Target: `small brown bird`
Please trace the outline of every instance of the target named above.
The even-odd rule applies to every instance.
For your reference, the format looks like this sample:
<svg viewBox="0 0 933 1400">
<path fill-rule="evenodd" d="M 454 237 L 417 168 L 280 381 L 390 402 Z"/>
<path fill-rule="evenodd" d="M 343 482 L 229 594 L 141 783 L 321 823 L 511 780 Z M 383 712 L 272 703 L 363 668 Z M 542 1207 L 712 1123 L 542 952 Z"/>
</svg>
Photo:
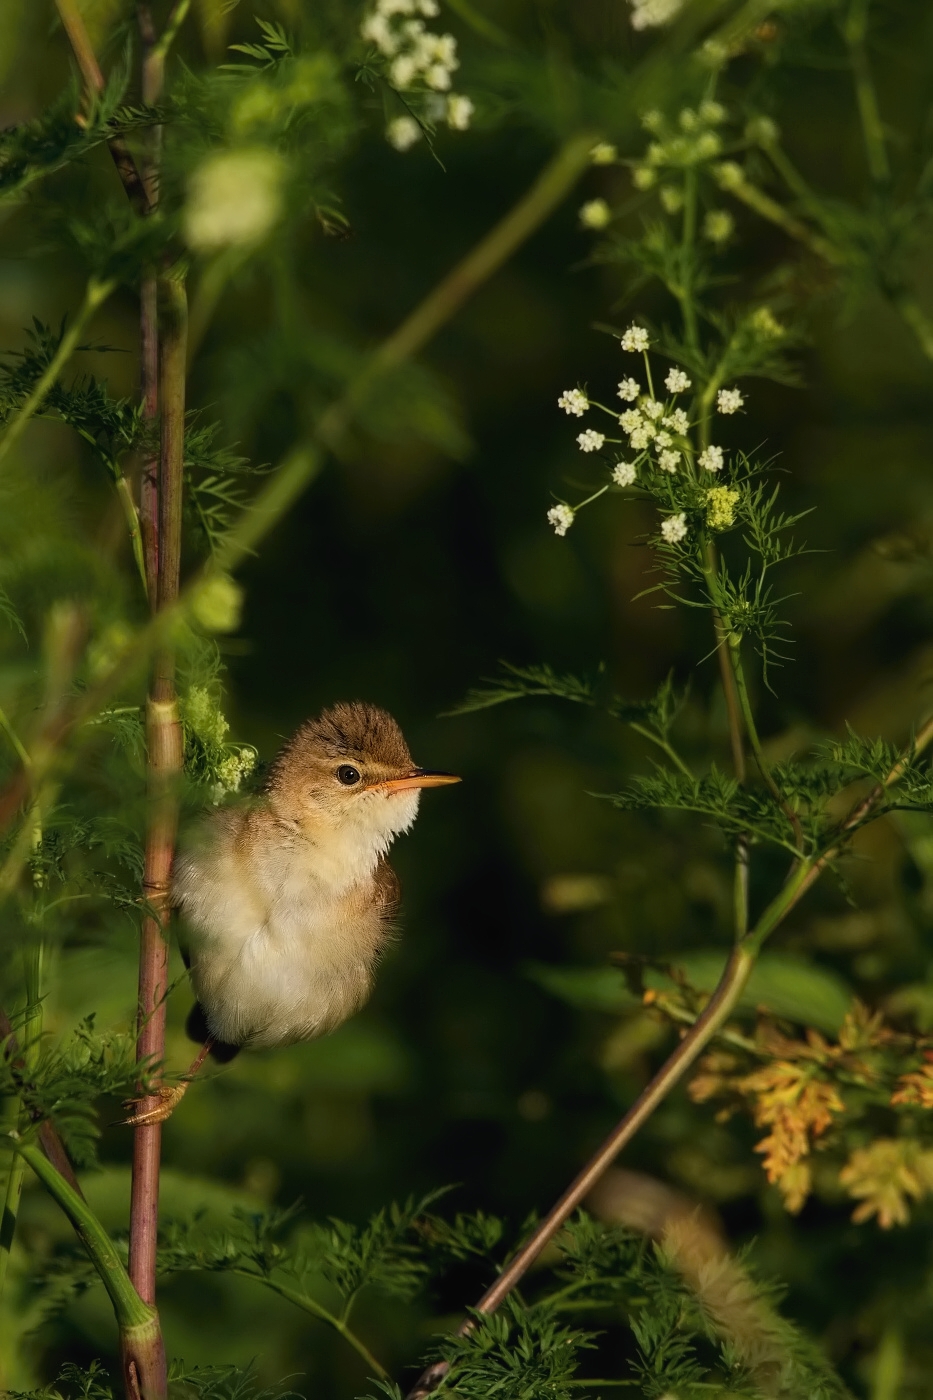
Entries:
<svg viewBox="0 0 933 1400">
<path fill-rule="evenodd" d="M 189 1033 L 206 1043 L 179 1086 L 163 1090 L 159 1106 L 130 1118 L 132 1125 L 167 1119 L 209 1052 L 224 1061 L 241 1049 L 278 1047 L 323 1036 L 359 1010 L 371 993 L 377 961 L 390 936 L 399 901 L 399 882 L 385 856 L 395 837 L 412 826 L 418 811 L 420 789 L 458 782 L 459 777 L 416 767 L 397 722 L 385 710 L 358 702 L 339 704 L 302 725 L 273 762 L 261 797 L 251 804 L 220 810 L 206 819 L 176 859 L 172 894 L 191 935 L 186 957 L 198 1002 L 189 1020 Z"/>
</svg>

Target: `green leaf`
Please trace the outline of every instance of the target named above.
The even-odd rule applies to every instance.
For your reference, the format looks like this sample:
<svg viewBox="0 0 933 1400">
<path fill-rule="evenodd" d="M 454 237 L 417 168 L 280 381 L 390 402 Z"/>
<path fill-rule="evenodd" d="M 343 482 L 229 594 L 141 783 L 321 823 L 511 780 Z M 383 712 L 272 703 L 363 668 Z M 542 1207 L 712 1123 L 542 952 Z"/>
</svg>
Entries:
<svg viewBox="0 0 933 1400">
<path fill-rule="evenodd" d="M 776 1016 L 816 1028 L 835 1035 L 851 1005 L 852 991 L 838 974 L 782 953 L 766 953 L 761 957 L 737 1006 L 738 1012 L 752 1013 L 761 1005 Z M 579 1009 L 613 1013 L 627 1011 L 638 1004 L 637 996 L 630 990 L 621 971 L 610 967 L 558 967 L 532 963 L 527 974 L 545 990 Z M 687 952 L 670 959 L 692 988 L 712 993 L 726 964 L 726 954 L 717 950 Z M 656 990 L 674 990 L 675 980 L 658 969 L 648 969 L 643 977 L 646 986 Z"/>
</svg>

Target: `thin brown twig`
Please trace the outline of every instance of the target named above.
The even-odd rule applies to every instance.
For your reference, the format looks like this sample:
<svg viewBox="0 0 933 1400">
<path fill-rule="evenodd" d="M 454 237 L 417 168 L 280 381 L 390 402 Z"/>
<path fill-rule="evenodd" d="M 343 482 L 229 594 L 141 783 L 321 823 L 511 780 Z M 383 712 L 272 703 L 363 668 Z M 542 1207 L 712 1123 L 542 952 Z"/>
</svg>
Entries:
<svg viewBox="0 0 933 1400">
<path fill-rule="evenodd" d="M 80 11 L 75 0 L 56 0 L 56 6 L 74 55 L 92 99 L 96 100 L 104 90 L 105 81 L 92 46 Z M 122 136 L 116 135 L 108 138 L 107 145 L 132 207 L 140 214 L 149 213 L 149 201 L 146 188 L 135 161 Z"/>
</svg>

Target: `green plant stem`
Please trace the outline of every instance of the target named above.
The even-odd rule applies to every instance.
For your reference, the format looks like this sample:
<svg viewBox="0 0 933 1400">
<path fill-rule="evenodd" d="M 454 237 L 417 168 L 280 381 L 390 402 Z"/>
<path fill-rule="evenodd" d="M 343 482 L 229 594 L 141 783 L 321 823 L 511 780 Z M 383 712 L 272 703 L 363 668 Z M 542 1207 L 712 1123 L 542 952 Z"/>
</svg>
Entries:
<svg viewBox="0 0 933 1400">
<path fill-rule="evenodd" d="M 515 44 L 509 35 L 467 0 L 447 0 L 447 8 L 461 19 L 483 38 L 501 47 L 513 48 Z"/>
<path fill-rule="evenodd" d="M 121 471 L 115 478 L 115 486 L 118 498 L 123 511 L 131 543 L 134 558 L 141 580 L 144 592 L 148 598 L 148 585 L 146 563 L 139 515 L 130 484 Z"/>
<path fill-rule="evenodd" d="M 684 761 L 670 743 L 637 722 L 628 721 L 628 727 L 658 747 L 682 773 L 693 781 L 695 776 Z"/>
<path fill-rule="evenodd" d="M 305 1312 L 325 1323 L 340 1335 L 348 1344 L 372 1369 L 374 1375 L 383 1380 L 389 1380 L 389 1373 L 355 1333 L 349 1327 L 344 1320 L 329 1311 L 311 1297 L 276 1280 L 258 1275 L 248 1270 L 234 1269 L 233 1272 L 261 1283 Z"/>
<path fill-rule="evenodd" d="M 697 216 L 697 173 L 695 168 L 689 168 L 685 175 L 683 222 L 680 261 L 680 284 L 677 295 L 681 306 L 687 343 L 694 351 L 699 349 L 698 323 L 694 296 L 692 263 L 694 256 Z"/>
<path fill-rule="evenodd" d="M 30 420 L 40 407 L 46 395 L 77 346 L 81 334 L 85 326 L 94 313 L 109 297 L 117 284 L 113 281 L 102 281 L 92 278 L 88 283 L 82 304 L 76 316 L 66 331 L 51 361 L 28 397 L 8 425 L 0 444 L 0 462 L 6 457 L 18 441 Z"/>
<path fill-rule="evenodd" d="M 828 262 L 835 266 L 842 266 L 847 260 L 842 251 L 789 212 L 781 204 L 742 176 L 742 179 L 732 180 L 724 187 L 731 194 L 768 221 L 773 223 Z"/>
<path fill-rule="evenodd" d="M 26 1072 L 34 1069 L 42 1033 L 42 974 L 44 958 L 44 945 L 39 942 L 27 949 L 24 956 L 26 1011 L 23 1023 L 23 1061 Z M 17 1224 L 24 1177 L 25 1163 L 18 1153 L 12 1160 L 0 1228 L 0 1298 L 3 1293 Z M 22 1103 L 14 1112 L 17 1120 L 15 1127 L 24 1128 Z M 41 823 L 33 831 L 33 848 L 41 839 Z"/>
<path fill-rule="evenodd" d="M 741 639 L 734 634 L 730 634 L 728 641 L 728 653 L 735 680 L 737 694 L 749 742 L 760 774 L 772 797 L 786 815 L 793 829 L 795 844 L 798 850 L 803 849 L 803 833 L 798 815 L 779 789 L 764 756 L 748 692 L 741 655 Z"/>
<path fill-rule="evenodd" d="M 0 706 L 0 728 L 6 735 L 24 768 L 29 769 L 31 765 L 31 757 L 19 738 L 4 710 Z"/>
<path fill-rule="evenodd" d="M 149 1383 L 153 1347 L 160 1334 L 157 1312 L 139 1297 L 108 1233 L 86 1202 L 55 1169 L 37 1145 L 12 1133 L 9 1141 L 30 1167 L 68 1218 L 92 1261 L 111 1301 L 120 1332 L 121 1346 L 128 1395 L 145 1400 L 158 1400 L 158 1394 Z"/>
<path fill-rule="evenodd" d="M 19 1154 L 14 1153 L 10 1160 L 3 1206 L 3 1212 L 0 1218 L 0 1304 L 1 1306 L 6 1284 L 20 1206 L 25 1170 L 25 1164 Z M 18 1120 L 19 1099 L 14 1098 L 9 1101 L 8 1116 L 8 1123 L 15 1127 Z"/>
<path fill-rule="evenodd" d="M 888 184 L 891 174 L 883 128 L 866 48 L 869 4 L 871 0 L 852 0 L 844 26 L 844 33 L 849 53 L 869 170 L 872 180 L 879 185 Z"/>
</svg>

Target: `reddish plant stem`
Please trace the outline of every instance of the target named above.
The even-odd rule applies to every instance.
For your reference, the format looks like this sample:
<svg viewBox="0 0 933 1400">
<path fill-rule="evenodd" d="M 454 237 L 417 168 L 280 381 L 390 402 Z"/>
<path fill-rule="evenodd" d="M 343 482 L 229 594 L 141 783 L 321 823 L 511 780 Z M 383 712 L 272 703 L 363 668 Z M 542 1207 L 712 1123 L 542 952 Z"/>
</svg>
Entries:
<svg viewBox="0 0 933 1400">
<path fill-rule="evenodd" d="M 161 647 L 155 658 L 147 711 L 150 812 L 144 867 L 144 893 L 150 909 L 143 921 L 140 949 L 137 1056 L 139 1061 L 160 1062 L 165 1056 L 165 1002 L 168 984 L 170 886 L 178 813 L 178 785 L 183 763 L 183 744 L 174 683 L 175 662 L 172 650 Z M 179 590 L 184 439 L 187 304 L 183 280 L 166 277 L 160 279 L 162 329 L 160 363 L 161 437 L 158 488 L 160 549 L 155 605 L 160 609 L 174 604 Z M 129 1274 L 143 1301 L 155 1301 L 161 1123 L 141 1125 L 135 1128 L 130 1231 Z M 151 1095 L 140 1100 L 140 1113 L 152 1109 L 159 1100 Z"/>
<path fill-rule="evenodd" d="M 105 83 L 76 0 L 56 0 L 56 6 L 75 58 L 91 96 L 94 100 L 103 92 Z M 149 202 L 145 186 L 133 157 L 122 136 L 115 135 L 108 140 L 108 148 L 131 204 L 138 214 L 149 212 Z"/>
<path fill-rule="evenodd" d="M 159 409 L 158 283 L 156 273 L 152 268 L 142 278 L 140 297 L 140 353 L 142 413 L 154 440 Z M 152 611 L 156 610 L 158 603 L 159 538 L 158 449 L 154 446 L 143 459 L 140 486 L 140 515 L 148 594 Z M 155 106 L 161 98 L 164 76 L 164 58 L 160 49 L 149 6 L 141 1 L 137 6 L 137 18 L 142 44 L 142 96 L 146 105 Z M 142 174 L 148 197 L 150 213 L 157 207 L 162 138 L 162 126 L 155 126 L 148 133 Z"/>
</svg>

